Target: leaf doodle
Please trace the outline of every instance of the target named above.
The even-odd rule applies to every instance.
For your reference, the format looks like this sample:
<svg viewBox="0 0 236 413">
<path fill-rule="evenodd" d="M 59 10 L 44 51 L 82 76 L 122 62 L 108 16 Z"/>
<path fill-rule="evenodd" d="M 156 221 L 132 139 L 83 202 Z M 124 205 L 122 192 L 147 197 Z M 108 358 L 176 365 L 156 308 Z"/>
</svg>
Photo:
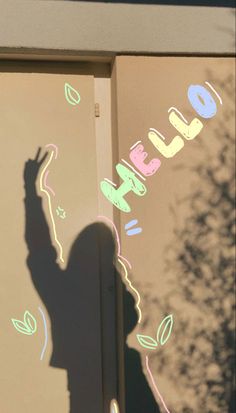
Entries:
<svg viewBox="0 0 236 413">
<path fill-rule="evenodd" d="M 164 318 L 158 328 L 157 333 L 157 342 L 158 342 L 162 345 L 164 345 L 170 337 L 173 325 L 173 318 L 172 313 Z"/>
<path fill-rule="evenodd" d="M 74 105 L 74 106 L 79 104 L 81 99 L 80 96 L 80 95 L 69 83 L 65 83 L 64 89 L 65 91 L 65 95 L 66 99 L 69 104 Z"/>
<path fill-rule="evenodd" d="M 31 331 L 31 334 L 35 333 L 37 329 L 37 324 L 36 320 L 29 311 L 26 311 L 24 314 L 24 321 L 25 325 L 28 325 Z"/>
<path fill-rule="evenodd" d="M 37 330 L 37 324 L 36 320 L 29 311 L 25 311 L 24 316 L 24 323 L 23 321 L 12 318 L 11 320 L 16 330 L 23 334 L 27 335 L 31 335 L 35 333 Z"/>
<path fill-rule="evenodd" d="M 144 335 L 137 334 L 137 338 L 139 342 L 142 347 L 154 350 L 158 345 L 158 344 L 152 337 Z"/>
<path fill-rule="evenodd" d="M 31 335 L 31 331 L 27 325 L 25 325 L 25 323 L 19 320 L 15 319 L 11 319 L 13 324 L 17 331 L 18 331 L 23 334 L 30 335 Z"/>
</svg>

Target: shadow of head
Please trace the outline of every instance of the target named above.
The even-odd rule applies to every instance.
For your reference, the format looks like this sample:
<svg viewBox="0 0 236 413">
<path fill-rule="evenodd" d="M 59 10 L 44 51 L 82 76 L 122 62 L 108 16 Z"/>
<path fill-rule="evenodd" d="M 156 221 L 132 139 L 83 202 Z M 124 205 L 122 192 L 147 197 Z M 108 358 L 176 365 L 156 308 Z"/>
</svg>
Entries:
<svg viewBox="0 0 236 413">
<path fill-rule="evenodd" d="M 115 250 L 116 250 L 115 241 L 112 233 L 110 229 L 103 223 L 99 222 L 95 222 L 85 227 L 79 234 L 74 241 L 71 247 L 69 255 L 67 269 L 70 270 L 78 270 L 79 267 L 83 267 L 89 265 L 93 265 L 99 256 L 100 260 L 104 264 L 106 259 L 107 265 L 114 266 Z"/>
</svg>

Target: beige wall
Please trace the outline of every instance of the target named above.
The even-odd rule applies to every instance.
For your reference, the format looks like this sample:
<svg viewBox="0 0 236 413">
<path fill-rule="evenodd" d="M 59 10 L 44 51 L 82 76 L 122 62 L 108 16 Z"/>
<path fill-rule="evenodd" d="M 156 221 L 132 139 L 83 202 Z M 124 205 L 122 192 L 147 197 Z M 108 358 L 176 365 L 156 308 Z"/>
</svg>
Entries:
<svg viewBox="0 0 236 413">
<path fill-rule="evenodd" d="M 54 1 L 0 0 L 0 53 L 2 57 L 16 54 L 34 57 L 40 55 L 49 57 L 53 55 L 62 56 L 70 55 L 79 58 L 85 55 L 112 56 L 122 53 L 154 54 L 165 53 L 191 53 L 227 54 L 234 53 L 234 10 L 229 8 L 205 7 L 149 5 L 96 3 L 90 2 Z"/>
<path fill-rule="evenodd" d="M 0 59 L 82 60 L 109 61 L 118 54 L 190 54 L 231 55 L 235 52 L 234 39 L 234 13 L 232 9 L 200 7 L 110 4 L 60 1 L 8 1 L 0 0 Z M 117 156 L 127 156 L 134 137 L 145 136 L 150 126 L 156 127 L 157 117 L 163 128 L 169 129 L 166 113 L 167 102 L 173 106 L 173 97 L 177 92 L 179 108 L 183 108 L 184 85 L 192 81 L 190 70 L 199 81 L 199 62 L 195 65 L 196 60 L 189 60 L 177 65 L 177 72 L 172 71 L 173 91 L 169 90 L 169 78 L 164 76 L 160 65 L 150 64 L 151 60 L 130 59 L 119 58 L 118 65 L 117 83 L 119 90 L 117 101 L 119 123 L 113 130 L 113 162 L 117 162 Z M 5 400 L 4 411 L 12 413 L 16 407 L 22 406 L 23 411 L 35 411 L 35 405 L 41 411 L 43 402 L 45 412 L 49 403 L 55 403 L 57 412 L 60 404 L 61 412 L 68 411 L 68 400 L 65 394 L 66 378 L 64 372 L 50 370 L 37 359 L 38 352 L 28 342 L 26 348 L 24 337 L 18 337 L 20 343 L 18 348 L 23 349 L 23 353 L 15 353 L 9 364 L 4 351 L 1 355 L 4 368 L 7 372 L 4 388 Z M 125 218 L 121 219 L 122 240 L 124 253 L 132 261 L 134 278 L 142 282 L 143 270 L 142 253 L 150 259 L 144 274 L 154 283 L 153 292 L 157 291 L 156 280 L 152 269 L 153 264 L 162 278 L 164 273 L 162 256 L 164 244 L 173 228 L 173 222 L 166 213 L 166 203 L 177 202 L 165 191 L 166 181 L 176 187 L 175 191 L 188 191 L 190 179 L 186 179 L 183 172 L 178 171 L 173 181 L 173 171 L 167 167 L 163 179 L 150 178 L 150 187 L 154 192 L 163 193 L 164 197 L 158 206 L 161 217 L 160 228 L 152 227 L 146 237 L 128 239 L 124 232 Z M 10 287 L 12 283 L 3 267 L 4 281 L 7 285 L 3 294 L 7 309 L 1 315 L 8 313 L 8 318 L 3 320 L 6 333 L 3 347 L 13 354 L 15 350 L 15 334 L 8 322 L 14 308 L 17 314 L 23 311 L 25 300 L 25 290 L 36 312 L 39 299 L 29 287 L 27 274 L 18 292 L 17 286 Z M 99 157 L 97 173 L 93 170 L 95 182 L 99 182 L 101 176 L 110 170 L 111 163 L 108 158 L 104 164 L 101 159 L 105 141 L 104 136 L 108 136 L 108 129 L 103 135 L 104 122 L 97 118 L 97 145 L 100 138 L 104 140 L 97 153 Z M 146 205 L 144 210 L 137 204 L 137 216 L 143 227 L 149 221 L 151 214 L 157 215 L 154 201 L 149 203 L 151 190 L 145 199 L 140 201 L 140 205 Z M 169 393 L 170 384 L 163 374 L 160 378 L 161 389 L 168 402 L 173 403 L 179 400 L 178 392 Z M 99 195 L 94 207 L 112 218 L 113 212 L 110 205 Z M 108 98 L 110 85 L 107 79 L 102 87 L 99 79 L 95 86 L 95 96 Z M 133 77 L 137 70 L 136 62 L 149 72 L 150 80 L 147 84 L 143 82 L 142 72 Z M 37 392 L 22 400 L 22 392 L 27 395 L 28 389 L 32 387 L 32 379 L 38 384 Z M 12 376 L 18 384 L 16 398 L 11 397 Z M 19 107 L 14 106 L 15 96 L 10 94 L 13 115 L 18 117 Z M 217 74 L 229 70 L 223 68 L 224 63 L 220 58 L 217 62 Z M 185 151 L 184 159 L 189 165 L 193 146 L 189 145 L 189 151 Z M 203 73 L 209 62 L 202 59 L 200 66 L 201 77 L 205 80 Z M 164 67 L 168 66 L 171 72 L 173 59 L 163 60 Z M 91 74 L 91 67 L 86 63 L 83 74 Z M 12 214 L 18 216 L 18 207 L 12 203 Z M 23 243 L 17 253 L 21 257 L 25 255 Z M 130 345 L 138 345 L 134 335 L 130 337 Z M 117 126 L 119 131 L 119 151 L 116 147 Z M 19 231 L 23 231 L 23 221 L 17 221 Z M 166 89 L 159 100 L 159 88 L 164 89 L 165 84 Z M 29 365 L 28 353 L 34 360 L 34 365 Z M 27 368 L 26 380 L 22 382 L 21 378 L 25 373 L 25 364 Z M 42 388 L 41 377 L 46 377 L 45 388 Z M 9 302 L 7 298 L 8 287 L 12 292 Z M 109 105 L 105 104 L 104 109 L 109 116 Z M 67 243 L 73 234 L 66 233 Z M 176 75 L 180 81 L 179 86 L 175 85 Z M 6 219 L 4 227 L 7 231 L 9 226 Z M 89 219 L 86 209 L 83 218 Z M 158 69 L 162 75 L 157 81 Z M 17 363 L 21 366 L 18 370 L 14 368 Z M 100 72 L 100 79 L 107 76 Z M 161 288 L 168 288 L 163 281 Z M 24 260 L 20 267 L 24 272 Z M 39 363 L 41 367 L 40 374 L 37 370 Z M 78 73 L 75 66 L 72 73 Z M 137 258 L 137 250 L 142 252 Z M 186 78 L 186 67 L 188 67 L 188 75 Z M 154 246 L 157 253 L 153 256 Z M 146 105 L 151 99 L 152 105 Z M 25 127 L 19 117 L 18 121 Z M 10 68 L 4 65 L 7 72 Z M 22 162 L 26 155 L 24 151 Z M 162 237 L 157 239 L 160 232 Z M 216 69 L 214 60 L 212 64 Z M 15 242 L 18 249 L 17 238 Z"/>
<path fill-rule="evenodd" d="M 84 227 L 95 220 L 99 212 L 97 189 L 97 164 L 94 107 L 94 80 L 92 76 L 84 76 L 48 74 L 0 73 L 1 95 L 0 99 L 2 156 L 1 157 L 1 189 L 2 193 L 1 204 L 2 227 L 1 236 L 1 253 L 4 258 L 1 262 L 1 344 L 0 348 L 1 378 L 1 393 L 0 410 L 6 413 L 32 413 L 51 412 L 66 413 L 69 409 L 66 371 L 49 367 L 52 345 L 50 331 L 50 320 L 45 307 L 32 283 L 26 261 L 28 252 L 24 238 L 24 228 L 25 224 L 23 171 L 25 162 L 34 157 L 39 146 L 45 150 L 45 145 L 52 143 L 57 144 L 59 151 L 58 156 L 49 167 L 48 184 L 55 192 L 55 196 L 51 195 L 52 208 L 58 238 L 63 248 L 64 265 L 59 258 L 59 250 L 54 238 L 47 200 L 44 193 L 43 206 L 46 213 L 54 246 L 58 252 L 58 262 L 62 269 L 66 267 L 69 250 L 74 239 Z M 20 334 L 13 326 L 11 318 L 22 320 L 25 310 L 30 311 L 37 321 L 38 327 L 37 332 L 31 336 Z M 64 82 L 68 82 L 79 91 L 82 100 L 78 106 L 70 106 L 64 95 Z M 49 340 L 43 360 L 40 357 L 45 340 L 44 325 L 38 307 L 42 307 L 47 320 Z M 100 326 L 89 326 L 85 324 L 83 334 L 91 328 L 100 329 L 95 334 L 94 346 L 101 365 Z M 57 217 L 56 210 L 59 205 L 66 211 L 66 219 Z M 99 313 L 99 297 L 97 302 L 90 303 L 96 306 L 96 313 Z M 96 372 L 93 367 L 93 375 L 99 374 L 101 386 L 101 368 Z M 97 389 L 101 398 L 101 390 Z"/>
<path fill-rule="evenodd" d="M 183 387 L 178 365 L 180 348 L 188 350 L 188 345 L 193 339 L 189 330 L 180 332 L 183 320 L 187 321 L 188 328 L 194 330 L 200 320 L 207 332 L 215 322 L 220 332 L 222 315 L 216 316 L 210 303 L 202 310 L 201 297 L 207 294 L 215 296 L 215 305 L 221 308 L 222 302 L 220 291 L 211 284 L 206 289 L 204 282 L 197 281 L 194 294 L 199 295 L 199 304 L 187 303 L 181 295 L 182 279 L 175 252 L 183 241 L 177 233 L 183 227 L 191 232 L 190 217 L 193 212 L 190 201 L 196 189 L 200 190 L 199 203 L 203 202 L 204 197 L 209 197 L 212 189 L 206 177 L 195 171 L 197 167 L 209 166 L 209 170 L 213 170 L 226 146 L 230 153 L 230 147 L 218 135 L 230 136 L 233 143 L 234 135 L 234 116 L 235 104 L 233 92 L 234 76 L 234 59 L 221 58 L 129 57 L 117 57 L 113 78 L 116 83 L 116 101 L 114 105 L 117 111 L 116 133 L 118 137 L 118 149 L 114 164 L 113 182 L 119 185 L 122 181 L 115 170 L 115 164 L 123 158 L 134 166 L 129 158 L 130 148 L 140 139 L 148 156 L 146 162 L 156 157 L 162 161 L 160 169 L 152 176 L 146 178 L 145 184 L 147 189 L 146 195 L 140 197 L 131 192 L 124 197 L 131 207 L 131 213 L 115 211 L 119 216 L 122 251 L 122 255 L 130 261 L 132 269 L 129 275 L 134 287 L 138 290 L 141 297 L 142 320 L 128 338 L 128 344 L 142 353 L 143 369 L 151 386 L 152 384 L 145 365 L 145 355 L 150 356 L 150 366 L 159 389 L 170 411 L 182 412 L 184 401 L 192 405 L 194 412 L 202 410 L 197 403 L 201 398 L 197 390 L 196 378 L 194 374 L 188 389 Z M 174 106 L 184 115 L 189 122 L 195 117 L 199 117 L 189 103 L 187 96 L 188 87 L 192 84 L 204 85 L 205 81 L 211 82 L 222 98 L 223 105 L 214 97 L 217 103 L 217 114 L 211 119 L 201 119 L 204 126 L 199 136 L 191 141 L 185 141 L 184 147 L 175 157 L 168 159 L 160 155 L 148 138 L 149 128 L 154 128 L 161 132 L 166 139 L 164 143 L 169 144 L 177 132 L 170 123 L 168 117 L 168 109 Z M 136 334 L 148 335 L 155 338 L 157 327 L 168 310 L 174 314 L 174 326 L 171 339 L 164 347 L 153 351 L 142 348 L 136 338 Z M 232 255 L 231 247 L 225 247 L 219 231 L 214 229 L 210 243 L 205 246 L 205 253 L 211 257 L 211 271 L 216 274 L 217 282 L 232 280 L 232 276 L 218 271 L 214 256 L 220 254 Z M 142 233 L 132 236 L 127 236 L 124 226 L 132 219 L 138 219 L 138 224 L 142 229 Z M 226 164 L 220 168 L 217 177 L 227 182 L 233 172 L 226 153 Z M 215 209 L 205 205 L 202 211 L 213 217 L 224 212 L 224 201 Z M 206 368 L 215 362 L 211 352 L 203 363 Z M 188 276 L 196 264 L 193 258 L 185 279 L 189 281 Z M 193 235 L 189 237 L 189 242 L 196 246 L 195 232 L 192 228 Z M 226 295 L 229 307 L 232 303 L 233 298 L 230 293 Z M 189 361 L 185 377 L 192 372 Z M 214 411 L 220 413 L 223 409 L 218 405 Z M 210 411 L 210 403 L 203 411 Z M 212 191 L 212 198 L 218 196 Z M 213 335 L 210 344 L 214 346 Z M 170 381 L 172 376 L 176 378 L 174 382 Z M 215 218 L 219 226 L 221 221 Z M 224 197 L 224 189 L 220 195 Z M 207 277 L 203 267 L 203 275 Z M 228 313 L 224 313 L 225 321 Z M 194 365 L 196 372 L 198 363 Z"/>
</svg>

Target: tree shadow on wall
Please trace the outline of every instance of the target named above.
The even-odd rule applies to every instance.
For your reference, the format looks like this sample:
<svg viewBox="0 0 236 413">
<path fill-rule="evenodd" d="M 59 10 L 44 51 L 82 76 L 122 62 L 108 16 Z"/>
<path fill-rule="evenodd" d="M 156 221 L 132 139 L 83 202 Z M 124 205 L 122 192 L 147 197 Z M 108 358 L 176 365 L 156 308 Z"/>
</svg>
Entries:
<svg viewBox="0 0 236 413">
<path fill-rule="evenodd" d="M 173 313 L 175 321 L 173 335 L 176 339 L 172 350 L 159 348 L 158 357 L 150 356 L 158 374 L 162 374 L 167 377 L 169 382 L 182 389 L 182 401 L 172 409 L 177 413 L 211 412 L 216 413 L 232 413 L 236 412 L 234 375 L 235 371 L 235 338 L 234 334 L 235 306 L 234 286 L 235 242 L 235 162 L 234 137 L 231 132 L 234 115 L 234 79 L 232 74 L 219 83 L 209 71 L 208 76 L 209 81 L 227 94 L 223 106 L 224 120 L 217 123 L 214 133 L 220 144 L 216 156 L 208 153 L 204 143 L 201 162 L 194 168 L 197 178 L 197 183 L 189 197 L 183 200 L 183 205 L 188 205 L 190 211 L 183 224 L 176 224 L 174 239 L 166 250 L 167 258 L 166 269 L 170 277 L 170 292 L 161 298 L 154 297 L 149 287 L 143 297 L 147 307 L 147 314 L 159 310 L 166 314 Z M 149 326 L 149 320 L 147 315 L 144 324 Z M 193 408 L 193 398 L 197 402 Z"/>
<path fill-rule="evenodd" d="M 49 229 L 42 206 L 42 200 L 37 194 L 35 185 L 40 168 L 46 158 L 47 153 L 40 159 L 40 149 L 34 160 L 28 160 L 25 166 L 24 175 L 26 194 L 25 203 L 26 221 L 25 238 L 29 252 L 27 259 L 27 263 L 33 283 L 47 310 L 51 321 L 51 333 L 53 348 L 50 362 L 51 366 L 67 370 L 68 380 L 68 388 L 70 395 L 70 413 L 93 413 L 98 410 L 106 413 L 110 413 L 109 405 L 112 398 L 117 398 L 116 390 L 111 386 L 107 392 L 103 392 L 101 352 L 106 359 L 114 360 L 116 353 L 116 326 L 112 326 L 109 322 L 109 313 L 113 313 L 111 320 L 115 319 L 116 305 L 116 287 L 117 281 L 120 276 L 115 266 L 115 242 L 111 231 L 104 223 L 94 223 L 84 228 L 75 240 L 71 248 L 66 269 L 62 270 L 56 261 L 57 253 L 51 241 Z M 159 413 L 159 409 L 153 396 L 142 370 L 140 355 L 136 350 L 129 348 L 126 343 L 127 335 L 134 329 L 137 322 L 137 317 L 134 298 L 124 284 L 122 282 L 125 338 L 124 348 L 126 388 L 126 413 Z M 105 355 L 103 342 L 113 333 Z M 104 327 L 104 319 L 108 320 Z M 112 370 L 112 364 L 107 367 Z M 102 296 L 103 303 L 99 302 Z"/>
</svg>

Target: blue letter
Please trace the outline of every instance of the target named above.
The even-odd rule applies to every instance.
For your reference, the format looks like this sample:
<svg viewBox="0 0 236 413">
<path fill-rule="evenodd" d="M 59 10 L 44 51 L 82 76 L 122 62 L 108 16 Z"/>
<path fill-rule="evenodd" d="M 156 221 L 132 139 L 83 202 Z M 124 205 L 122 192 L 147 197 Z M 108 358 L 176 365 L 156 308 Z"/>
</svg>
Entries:
<svg viewBox="0 0 236 413">
<path fill-rule="evenodd" d="M 216 113 L 217 111 L 217 107 L 215 102 L 211 95 L 203 86 L 199 85 L 191 85 L 188 89 L 188 98 L 192 106 L 201 117 L 205 118 L 209 118 L 213 117 Z"/>
</svg>

